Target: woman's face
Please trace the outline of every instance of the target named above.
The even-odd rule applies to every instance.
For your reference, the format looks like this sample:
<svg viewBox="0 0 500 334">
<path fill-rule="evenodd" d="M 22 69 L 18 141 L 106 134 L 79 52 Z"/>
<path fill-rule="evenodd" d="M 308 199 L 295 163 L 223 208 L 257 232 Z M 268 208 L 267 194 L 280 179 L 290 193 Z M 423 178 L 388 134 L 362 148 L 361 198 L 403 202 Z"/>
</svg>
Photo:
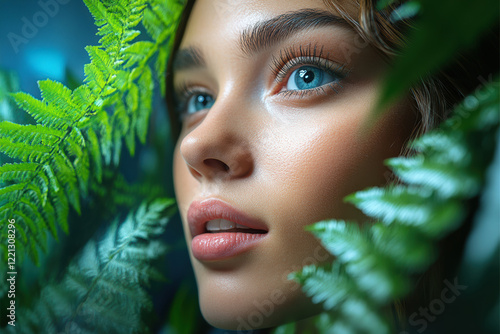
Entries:
<svg viewBox="0 0 500 334">
<path fill-rule="evenodd" d="M 174 158 L 174 174 L 175 188 L 187 242 L 198 285 L 201 310 L 208 322 L 217 327 L 240 330 L 268 327 L 317 314 L 321 307 L 312 304 L 296 283 L 287 279 L 289 273 L 309 264 L 331 261 L 330 256 L 304 227 L 324 219 L 361 220 L 363 215 L 341 200 L 353 191 L 385 183 L 387 173 L 382 160 L 399 154 L 416 121 L 408 103 L 400 102 L 368 128 L 366 123 L 377 96 L 386 67 L 375 52 L 334 12 L 327 8 L 322 0 L 230 0 L 196 0 L 174 63 L 174 83 L 183 125 Z"/>
</svg>

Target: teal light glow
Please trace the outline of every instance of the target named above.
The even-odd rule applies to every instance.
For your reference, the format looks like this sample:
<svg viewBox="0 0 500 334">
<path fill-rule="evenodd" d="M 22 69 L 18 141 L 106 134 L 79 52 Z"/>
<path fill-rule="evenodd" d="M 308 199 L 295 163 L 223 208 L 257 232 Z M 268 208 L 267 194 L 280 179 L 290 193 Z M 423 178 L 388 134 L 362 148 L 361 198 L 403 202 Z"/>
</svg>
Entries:
<svg viewBox="0 0 500 334">
<path fill-rule="evenodd" d="M 66 65 L 66 60 L 64 56 L 60 51 L 52 49 L 40 49 L 36 48 L 38 49 L 33 49 L 26 53 L 26 63 L 29 67 L 29 70 L 34 73 L 38 77 L 47 77 L 61 82 L 64 78 L 65 69 Z"/>
</svg>

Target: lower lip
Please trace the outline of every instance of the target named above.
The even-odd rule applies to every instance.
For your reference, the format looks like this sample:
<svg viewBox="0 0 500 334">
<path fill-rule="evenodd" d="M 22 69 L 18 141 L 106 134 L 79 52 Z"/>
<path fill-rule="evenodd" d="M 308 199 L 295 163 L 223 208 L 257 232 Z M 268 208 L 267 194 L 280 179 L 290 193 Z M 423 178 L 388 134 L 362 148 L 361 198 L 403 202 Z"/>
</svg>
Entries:
<svg viewBox="0 0 500 334">
<path fill-rule="evenodd" d="M 196 259 L 203 261 L 213 261 L 227 259 L 238 255 L 251 249 L 267 235 L 265 234 L 256 234 L 237 232 L 226 232 L 222 233 L 206 233 L 198 235 L 192 239 L 191 247 L 193 255 Z"/>
</svg>

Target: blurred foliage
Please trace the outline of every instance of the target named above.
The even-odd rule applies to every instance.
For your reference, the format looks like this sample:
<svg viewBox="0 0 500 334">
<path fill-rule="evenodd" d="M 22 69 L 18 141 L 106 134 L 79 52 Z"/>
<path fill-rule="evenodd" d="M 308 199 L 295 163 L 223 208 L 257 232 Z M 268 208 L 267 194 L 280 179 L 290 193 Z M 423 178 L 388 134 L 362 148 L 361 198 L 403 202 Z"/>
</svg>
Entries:
<svg viewBox="0 0 500 334">
<path fill-rule="evenodd" d="M 17 111 L 13 103 L 9 97 L 9 93 L 19 90 L 19 83 L 17 75 L 15 73 L 2 70 L 0 70 L 0 120 L 6 120 L 14 122 L 24 121 L 17 118 L 21 115 Z"/>
<path fill-rule="evenodd" d="M 199 333 L 201 323 L 198 299 L 197 301 L 198 296 L 188 284 L 184 283 L 178 290 L 170 307 L 170 313 L 164 330 L 168 333 L 177 334 L 194 334 Z"/>
<path fill-rule="evenodd" d="M 418 15 L 418 19 L 408 39 L 408 43 L 401 56 L 397 58 L 385 82 L 377 108 L 377 113 L 382 113 L 386 106 L 392 102 L 420 80 L 434 74 L 451 60 L 456 57 L 458 53 L 473 46 L 485 30 L 490 28 L 498 21 L 500 14 L 500 2 L 496 0 L 482 0 L 477 2 L 466 0 L 413 0 L 401 4 L 396 19 L 405 19 L 409 16 Z M 391 0 L 380 0 L 377 7 L 382 8 L 397 1 Z"/>
<path fill-rule="evenodd" d="M 419 152 L 413 156 L 388 159 L 387 164 L 404 184 L 360 191 L 345 198 L 368 216 L 374 218 L 376 222 L 361 225 L 355 222 L 333 221 L 320 222 L 308 228 L 337 259 L 332 265 L 325 267 L 309 266 L 290 276 L 304 285 L 304 291 L 317 303 L 323 303 L 325 310 L 333 312 L 328 332 L 335 333 L 389 333 L 393 330 L 392 317 L 385 314 L 384 307 L 408 294 L 414 285 L 414 274 L 424 271 L 435 259 L 439 240 L 464 223 L 466 217 L 467 201 L 479 195 L 486 180 L 486 172 L 494 156 L 497 136 L 500 128 L 500 84 L 493 82 L 467 98 L 455 111 L 455 116 L 446 121 L 441 127 L 412 142 L 411 147 Z M 493 192 L 491 202 L 498 202 L 498 195 Z M 475 328 L 480 329 L 481 324 L 475 323 Z"/>
<path fill-rule="evenodd" d="M 498 255 L 500 248 L 498 233 L 498 214 L 491 214 L 485 218 L 483 212 L 498 212 L 499 199 L 498 190 L 482 193 L 483 188 L 494 178 L 499 179 L 500 169 L 489 167 L 499 146 L 500 108 L 498 80 L 493 80 L 465 98 L 453 112 L 452 117 L 435 130 L 414 141 L 410 145 L 417 153 L 411 156 L 390 159 L 386 162 L 401 182 L 384 188 L 372 188 L 350 195 L 345 199 L 376 221 L 361 225 L 357 222 L 331 221 L 320 222 L 308 228 L 337 259 L 329 266 L 309 266 L 289 277 L 301 283 L 305 292 L 317 303 L 322 303 L 326 312 L 317 318 L 315 327 L 321 333 L 388 333 L 396 331 L 393 314 L 387 314 L 387 307 L 410 294 L 415 287 L 415 275 L 424 272 L 437 259 L 439 241 L 460 227 L 471 214 L 475 217 L 483 217 L 483 239 L 487 230 L 495 235 L 487 240 L 476 241 L 476 247 L 491 249 L 490 255 L 478 263 L 465 262 L 460 278 L 467 281 L 469 291 L 453 309 L 432 324 L 412 321 L 412 317 L 403 320 L 404 333 L 420 333 L 429 327 L 442 331 L 492 333 L 498 332 L 498 293 L 491 294 L 492 290 L 498 292 Z M 497 23 L 500 11 L 498 1 L 484 1 L 480 4 L 467 1 L 444 1 L 421 0 L 402 3 L 393 18 L 404 19 L 417 15 L 415 27 L 408 43 L 389 74 L 376 112 L 381 113 L 384 108 L 419 80 L 435 73 L 456 56 L 458 51 L 471 47 L 480 37 L 482 32 Z M 484 204 L 478 212 L 472 211 L 470 201 L 481 195 Z M 274 333 L 295 333 L 293 327 L 282 326 Z M 400 1 L 379 1 L 379 9 L 383 8 Z M 472 300 L 481 311 L 474 312 L 469 309 Z M 474 292 L 481 293 L 483 300 L 474 297 Z M 472 272 L 481 272 L 470 281 Z M 462 320 L 456 320 L 455 314 L 460 314 Z"/>
<path fill-rule="evenodd" d="M 147 333 L 149 329 L 142 319 L 144 312 L 152 310 L 152 302 L 146 290 L 151 279 L 164 279 L 153 265 L 154 260 L 164 255 L 167 250 L 165 245 L 159 240 L 168 222 L 168 210 L 172 208 L 173 200 L 157 199 L 150 203 L 143 203 L 135 212 L 131 212 L 121 224 L 116 218 L 102 236 L 91 239 L 78 256 L 71 261 L 61 281 L 45 285 L 41 291 L 39 297 L 30 309 L 25 306 L 18 311 L 16 327 L 8 327 L 10 333 Z"/>
</svg>

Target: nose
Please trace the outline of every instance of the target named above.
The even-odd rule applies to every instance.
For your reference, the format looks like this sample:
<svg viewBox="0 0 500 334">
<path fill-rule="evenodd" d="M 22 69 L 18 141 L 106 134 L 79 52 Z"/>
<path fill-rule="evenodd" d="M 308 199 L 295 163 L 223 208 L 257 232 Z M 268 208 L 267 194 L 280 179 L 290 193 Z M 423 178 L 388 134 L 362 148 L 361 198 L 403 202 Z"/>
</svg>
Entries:
<svg viewBox="0 0 500 334">
<path fill-rule="evenodd" d="M 252 173 L 254 166 L 254 159 L 251 147 L 251 141 L 248 123 L 246 117 L 241 117 L 242 111 L 230 110 L 217 101 L 198 124 L 182 140 L 180 147 L 180 152 L 191 174 L 199 181 L 235 180 L 247 177 Z"/>
</svg>

